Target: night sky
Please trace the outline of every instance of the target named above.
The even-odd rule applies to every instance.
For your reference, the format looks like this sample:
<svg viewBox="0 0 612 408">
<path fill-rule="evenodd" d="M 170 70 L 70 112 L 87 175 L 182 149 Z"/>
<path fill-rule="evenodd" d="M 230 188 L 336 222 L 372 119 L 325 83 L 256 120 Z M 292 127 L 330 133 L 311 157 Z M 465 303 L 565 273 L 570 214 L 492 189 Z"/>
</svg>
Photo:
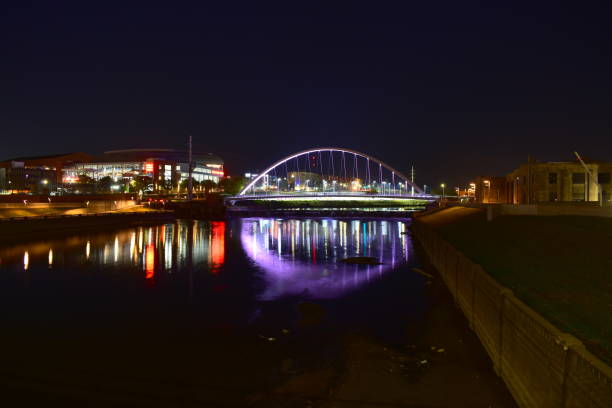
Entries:
<svg viewBox="0 0 612 408">
<path fill-rule="evenodd" d="M 406 172 L 415 164 L 418 185 L 445 182 L 450 186 L 463 185 L 474 175 L 502 175 L 526 161 L 528 153 L 540 160 L 572 160 L 573 149 L 592 159 L 612 161 L 612 26 L 609 10 L 579 1 L 565 7 L 553 2 L 451 1 L 287 2 L 277 3 L 224 1 L 119 3 L 82 1 L 78 3 L 15 1 L 0 8 L 0 159 L 76 151 L 96 153 L 111 149 L 148 147 L 185 148 L 188 133 L 193 135 L 195 149 L 221 154 L 230 173 L 258 170 L 284 155 L 313 146 L 342 146 L 369 153 Z"/>
</svg>

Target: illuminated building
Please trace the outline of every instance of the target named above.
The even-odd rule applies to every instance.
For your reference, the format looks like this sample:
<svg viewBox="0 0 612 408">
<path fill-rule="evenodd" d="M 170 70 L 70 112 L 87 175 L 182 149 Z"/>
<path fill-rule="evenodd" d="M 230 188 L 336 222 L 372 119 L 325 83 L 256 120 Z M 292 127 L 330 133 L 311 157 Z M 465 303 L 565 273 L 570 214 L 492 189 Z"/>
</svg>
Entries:
<svg viewBox="0 0 612 408">
<path fill-rule="evenodd" d="M 10 159 L 0 163 L 0 192 L 11 193 L 55 193 L 62 181 L 62 172 L 64 168 L 78 162 L 86 162 L 91 160 L 91 156 L 85 153 L 68 153 L 70 154 L 30 157 L 22 157 Z"/>
<path fill-rule="evenodd" d="M 93 157 L 89 163 L 78 163 L 64 169 L 62 181 L 66 184 L 76 183 L 81 175 L 86 175 L 96 181 L 109 176 L 114 184 L 111 188 L 121 191 L 127 191 L 130 185 L 139 177 L 149 180 L 150 184 L 147 190 L 156 191 L 164 190 L 169 191 L 178 189 L 182 181 L 187 180 L 189 175 L 188 152 L 169 149 L 131 149 L 127 150 L 106 151 L 103 155 Z M 224 174 L 222 158 L 209 153 L 193 153 L 193 180 L 197 182 L 208 180 L 218 183 Z"/>
<path fill-rule="evenodd" d="M 503 177 L 478 177 L 473 184 L 475 200 L 482 203 L 496 203 L 529 204 L 548 202 L 570 202 L 585 201 L 597 202 L 601 199 L 603 204 L 609 205 L 612 197 L 612 163 L 594 162 L 587 162 L 584 167 L 579 161 L 569 162 L 539 162 L 531 160 L 527 163 L 520 165 L 517 169 Z"/>
<path fill-rule="evenodd" d="M 524 164 L 506 176 L 507 190 L 507 203 L 526 204 L 541 202 L 599 201 L 599 189 L 601 188 L 602 203 L 610 204 L 612 193 L 611 175 L 612 171 L 612 163 L 590 162 L 585 163 L 588 170 L 579 162 L 532 162 Z"/>
</svg>

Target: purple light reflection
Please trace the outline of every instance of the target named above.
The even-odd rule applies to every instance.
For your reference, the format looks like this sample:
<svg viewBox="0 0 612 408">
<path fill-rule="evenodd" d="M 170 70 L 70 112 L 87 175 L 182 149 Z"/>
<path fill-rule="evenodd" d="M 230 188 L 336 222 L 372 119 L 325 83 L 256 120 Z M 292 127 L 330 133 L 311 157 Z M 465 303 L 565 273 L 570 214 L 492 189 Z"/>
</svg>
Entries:
<svg viewBox="0 0 612 408">
<path fill-rule="evenodd" d="M 263 272 L 267 285 L 260 299 L 268 300 L 287 295 L 299 294 L 307 290 L 309 295 L 315 298 L 333 298 L 366 284 L 408 261 L 411 247 L 405 223 L 401 221 L 377 220 L 340 220 L 318 219 L 282 220 L 258 218 L 242 219 L 241 232 L 241 243 L 248 256 Z M 378 258 L 383 265 L 358 265 L 342 263 L 342 259 L 355 256 L 368 256 Z"/>
</svg>

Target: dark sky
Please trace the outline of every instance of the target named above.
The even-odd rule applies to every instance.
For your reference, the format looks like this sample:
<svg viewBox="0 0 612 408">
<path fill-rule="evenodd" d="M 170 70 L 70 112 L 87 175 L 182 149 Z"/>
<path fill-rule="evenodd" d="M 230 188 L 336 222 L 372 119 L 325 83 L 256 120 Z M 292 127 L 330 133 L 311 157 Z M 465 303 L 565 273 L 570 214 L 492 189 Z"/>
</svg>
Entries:
<svg viewBox="0 0 612 408">
<path fill-rule="evenodd" d="M 418 183 L 459 185 L 479 174 L 504 174 L 526 160 L 528 153 L 541 160 L 571 160 L 573 149 L 592 159 L 612 161 L 612 47 L 610 10 L 576 1 L 565 7 L 556 2 L 451 1 L 285 2 L 273 4 L 258 1 L 172 2 L 81 2 L 77 3 L 16 1 L 0 10 L 0 158 L 79 151 L 98 152 L 111 149 L 145 147 L 183 148 L 191 132 L 196 149 L 221 154 L 231 174 L 260 168 L 291 152 L 315 146 L 342 146 L 366 152 L 403 171 L 416 166 Z"/>
</svg>

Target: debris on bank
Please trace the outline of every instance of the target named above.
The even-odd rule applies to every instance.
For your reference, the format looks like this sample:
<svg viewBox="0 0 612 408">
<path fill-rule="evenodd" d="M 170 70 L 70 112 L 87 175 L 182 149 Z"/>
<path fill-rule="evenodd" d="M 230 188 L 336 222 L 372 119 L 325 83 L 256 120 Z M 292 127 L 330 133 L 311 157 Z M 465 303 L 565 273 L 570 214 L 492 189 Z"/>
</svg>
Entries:
<svg viewBox="0 0 612 408">
<path fill-rule="evenodd" d="M 416 345 L 407 345 L 405 350 L 400 351 L 383 348 L 383 350 L 387 355 L 388 360 L 390 364 L 386 370 L 390 373 L 394 373 L 415 381 L 419 378 L 435 364 L 445 361 L 446 351 L 444 347 L 432 346 L 429 349 L 417 347 Z"/>
<path fill-rule="evenodd" d="M 269 342 L 273 342 L 277 340 L 276 338 L 272 337 L 268 337 L 263 335 L 259 335 L 260 338 L 268 341 Z"/>
<path fill-rule="evenodd" d="M 378 265 L 383 264 L 377 258 L 371 257 L 361 256 L 357 256 L 359 257 L 352 257 L 341 259 L 340 262 L 342 262 L 352 264 L 374 265 Z"/>
<path fill-rule="evenodd" d="M 412 268 L 413 271 L 417 273 L 430 279 L 434 279 L 434 276 L 426 272 L 421 269 L 417 268 Z"/>
</svg>

